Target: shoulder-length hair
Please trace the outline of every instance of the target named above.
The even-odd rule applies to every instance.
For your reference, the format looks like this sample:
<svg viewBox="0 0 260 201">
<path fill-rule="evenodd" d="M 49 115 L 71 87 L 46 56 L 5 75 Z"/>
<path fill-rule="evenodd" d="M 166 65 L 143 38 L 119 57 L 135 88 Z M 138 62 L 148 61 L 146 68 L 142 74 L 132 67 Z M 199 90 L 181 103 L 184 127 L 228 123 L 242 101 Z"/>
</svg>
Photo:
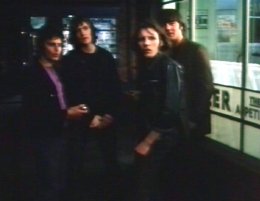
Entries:
<svg viewBox="0 0 260 201">
<path fill-rule="evenodd" d="M 84 23 L 88 24 L 91 30 L 92 41 L 95 45 L 97 38 L 96 33 L 96 29 L 92 21 L 88 18 L 80 16 L 76 16 L 76 17 L 72 19 L 70 27 L 71 34 L 70 38 L 70 42 L 73 44 L 76 49 L 80 47 L 82 45 L 78 42 L 77 35 L 77 31 L 78 27 Z"/>
<path fill-rule="evenodd" d="M 160 41 L 161 41 L 160 51 L 165 51 L 169 49 L 171 45 L 171 44 L 163 28 L 159 26 L 159 24 L 155 21 L 151 19 L 147 19 L 139 24 L 136 29 L 134 33 L 133 32 L 132 43 L 132 48 L 138 56 L 140 53 L 140 48 L 138 44 L 140 31 L 143 29 L 152 29 L 158 33 Z"/>
</svg>

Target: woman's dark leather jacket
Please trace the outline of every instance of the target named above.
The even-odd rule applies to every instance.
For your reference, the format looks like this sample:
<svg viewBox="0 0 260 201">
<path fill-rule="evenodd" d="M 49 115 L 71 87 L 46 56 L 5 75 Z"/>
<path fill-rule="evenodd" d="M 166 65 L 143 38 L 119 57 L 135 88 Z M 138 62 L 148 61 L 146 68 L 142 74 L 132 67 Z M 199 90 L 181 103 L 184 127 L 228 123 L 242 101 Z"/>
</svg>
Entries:
<svg viewBox="0 0 260 201">
<path fill-rule="evenodd" d="M 155 58 L 142 62 L 139 68 L 139 72 L 137 82 L 137 87 L 140 92 L 140 97 L 138 106 L 139 116 L 146 127 L 147 131 L 152 130 L 157 131 L 161 133 L 168 133 L 174 131 L 180 131 L 181 127 L 181 106 L 183 105 L 182 101 L 182 67 L 176 62 L 170 58 L 166 55 L 162 54 L 158 54 Z"/>
</svg>

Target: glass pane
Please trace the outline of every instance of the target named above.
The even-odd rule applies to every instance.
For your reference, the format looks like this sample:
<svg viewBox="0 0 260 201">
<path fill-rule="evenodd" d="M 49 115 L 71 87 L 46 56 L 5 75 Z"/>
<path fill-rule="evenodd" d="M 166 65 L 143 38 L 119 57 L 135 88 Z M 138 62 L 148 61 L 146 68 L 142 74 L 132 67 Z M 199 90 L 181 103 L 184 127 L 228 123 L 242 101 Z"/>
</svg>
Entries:
<svg viewBox="0 0 260 201">
<path fill-rule="evenodd" d="M 212 132 L 208 137 L 219 142 L 231 147 L 239 150 L 240 148 L 240 123 L 221 117 L 214 115 L 212 115 Z"/>
<path fill-rule="evenodd" d="M 237 119 L 241 118 L 241 114 L 242 108 L 240 103 L 241 91 L 241 90 L 228 87 L 218 86 L 216 84 L 215 88 L 214 93 L 211 99 L 211 109 L 212 111 L 227 115 L 232 117 L 239 118 Z"/>
<path fill-rule="evenodd" d="M 241 87 L 241 71 L 242 67 L 241 60 L 242 37 L 241 33 L 242 27 L 242 13 L 241 15 L 242 7 L 242 0 L 214 0 L 210 1 L 200 0 L 196 0 L 196 14 L 195 40 L 206 47 L 207 47 L 211 61 L 212 72 L 214 79 L 214 83 L 230 86 Z"/>
<path fill-rule="evenodd" d="M 242 81 L 241 83 L 242 64 L 241 60 L 242 48 L 242 0 L 214 0 L 210 1 L 200 0 L 196 0 L 195 21 L 195 41 L 207 48 L 209 54 L 214 83 L 220 85 L 215 85 L 215 91 L 211 101 L 211 110 L 217 113 L 226 115 L 233 118 L 241 119 L 241 112 L 242 108 L 241 103 L 241 90 L 228 87 L 230 86 L 241 87 Z M 208 137 L 226 145 L 239 150 L 240 148 L 240 129 L 241 123 L 227 118 L 212 114 L 212 122 L 211 120 L 212 129 L 211 133 Z"/>
<path fill-rule="evenodd" d="M 247 69 L 247 78 L 246 87 L 249 89 L 260 91 L 260 39 L 260 0 L 252 0 L 250 1 L 249 22 L 250 29 L 249 38 L 249 52 L 248 50 L 249 63 Z"/>
<path fill-rule="evenodd" d="M 253 92 L 249 91 L 250 92 L 246 91 L 245 94 L 245 103 L 244 110 L 245 114 L 244 116 L 245 120 L 249 121 L 250 122 L 255 124 L 260 125 L 260 93 Z"/>
<path fill-rule="evenodd" d="M 39 29 L 43 27 L 46 23 L 47 19 L 46 17 L 32 17 L 34 16 L 30 17 L 30 23 L 32 28 L 35 29 Z"/>
<path fill-rule="evenodd" d="M 176 3 L 174 2 L 172 3 L 165 4 L 161 7 L 164 9 L 176 9 Z"/>
<path fill-rule="evenodd" d="M 189 14 L 190 8 L 190 2 L 188 1 L 180 1 L 176 2 L 176 8 L 178 9 L 182 16 L 182 18 L 186 26 L 186 29 L 185 34 L 188 38 L 190 35 L 190 12 Z"/>
<path fill-rule="evenodd" d="M 259 129 L 253 127 L 247 126 L 245 126 L 245 130 L 244 147 L 244 152 L 248 154 L 258 158 L 260 159 L 260 148 L 259 144 L 260 140 L 260 134 Z"/>
<path fill-rule="evenodd" d="M 246 91 L 245 94 L 245 103 L 244 110 L 245 114 L 244 119 L 248 122 L 255 124 L 258 126 L 260 125 L 260 92 Z M 259 144 L 260 140 L 260 132 L 259 128 L 253 128 L 255 127 L 245 125 L 244 134 L 244 152 L 260 159 L 260 148 Z"/>
</svg>

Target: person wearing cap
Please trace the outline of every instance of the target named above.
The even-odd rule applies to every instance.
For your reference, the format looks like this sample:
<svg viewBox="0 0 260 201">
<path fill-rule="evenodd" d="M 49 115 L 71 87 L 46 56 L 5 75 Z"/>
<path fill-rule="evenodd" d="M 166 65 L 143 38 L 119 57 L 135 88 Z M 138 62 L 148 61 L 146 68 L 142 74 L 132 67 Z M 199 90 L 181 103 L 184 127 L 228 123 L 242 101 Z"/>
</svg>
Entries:
<svg viewBox="0 0 260 201">
<path fill-rule="evenodd" d="M 172 46 L 169 53 L 171 57 L 183 66 L 184 70 L 184 78 L 186 97 L 186 112 L 188 116 L 188 120 L 186 122 L 185 131 L 189 138 L 194 139 L 198 139 L 202 137 L 211 132 L 210 105 L 210 99 L 213 92 L 213 80 L 209 60 L 206 49 L 201 45 L 192 41 L 188 40 L 185 36 L 186 27 L 183 21 L 182 17 L 178 11 L 173 9 L 166 9 L 162 10 L 159 16 L 159 22 L 164 28 L 168 37 L 172 41 Z"/>
<path fill-rule="evenodd" d="M 172 184 L 168 186 L 172 189 L 175 189 L 175 192 L 184 200 L 200 200 L 201 197 L 207 196 L 204 192 L 207 185 L 201 176 L 200 162 L 199 158 L 195 155 L 197 149 L 196 144 L 202 140 L 206 134 L 211 132 L 210 100 L 214 89 L 212 76 L 209 59 L 206 49 L 201 45 L 192 41 L 188 40 L 185 36 L 186 27 L 181 15 L 177 10 L 171 9 L 166 9 L 161 11 L 159 17 L 159 21 L 171 41 L 172 46 L 169 52 L 170 56 L 180 64 L 183 66 L 184 72 L 183 80 L 184 82 L 184 102 L 182 114 L 183 131 L 186 138 L 180 145 L 172 150 L 172 156 L 168 159 L 173 163 L 169 163 L 169 168 L 173 170 Z M 209 200 L 205 198 L 204 200 Z"/>
</svg>

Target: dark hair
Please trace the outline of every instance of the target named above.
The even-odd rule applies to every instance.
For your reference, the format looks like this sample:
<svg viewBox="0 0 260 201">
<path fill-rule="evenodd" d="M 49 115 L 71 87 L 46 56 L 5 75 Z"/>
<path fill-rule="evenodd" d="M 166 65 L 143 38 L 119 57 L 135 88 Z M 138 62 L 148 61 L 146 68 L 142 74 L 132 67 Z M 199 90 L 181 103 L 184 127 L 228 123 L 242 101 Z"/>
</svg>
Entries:
<svg viewBox="0 0 260 201">
<path fill-rule="evenodd" d="M 62 30 L 57 27 L 48 25 L 44 26 L 39 32 L 38 38 L 37 40 L 37 44 L 38 50 L 41 54 L 42 53 L 44 45 L 44 43 L 48 40 L 55 38 L 60 38 L 62 41 L 64 37 L 62 31 Z"/>
<path fill-rule="evenodd" d="M 178 11 L 179 10 L 173 9 L 162 9 L 159 14 L 158 21 L 160 24 L 160 25 L 164 26 L 167 23 L 175 21 L 179 23 L 183 28 L 183 30 L 186 30 L 186 26 L 181 15 Z"/>
<path fill-rule="evenodd" d="M 138 55 L 140 52 L 140 48 L 138 44 L 138 36 L 140 32 L 141 29 L 145 29 L 150 28 L 154 30 L 158 33 L 159 37 L 160 41 L 161 39 L 162 44 L 160 48 L 161 51 L 165 51 L 169 49 L 170 47 L 170 43 L 168 38 L 164 31 L 154 20 L 148 19 L 139 24 L 136 29 L 133 35 L 132 40 L 133 49 Z"/>
<path fill-rule="evenodd" d="M 97 36 L 96 35 L 96 27 L 95 29 L 94 25 L 90 19 L 85 17 L 79 16 L 77 16 L 72 19 L 70 29 L 71 32 L 70 41 L 74 46 L 75 48 L 79 48 L 81 46 L 78 41 L 77 36 L 77 31 L 78 27 L 84 23 L 86 23 L 90 26 L 91 32 L 93 43 L 96 43 Z"/>
</svg>

